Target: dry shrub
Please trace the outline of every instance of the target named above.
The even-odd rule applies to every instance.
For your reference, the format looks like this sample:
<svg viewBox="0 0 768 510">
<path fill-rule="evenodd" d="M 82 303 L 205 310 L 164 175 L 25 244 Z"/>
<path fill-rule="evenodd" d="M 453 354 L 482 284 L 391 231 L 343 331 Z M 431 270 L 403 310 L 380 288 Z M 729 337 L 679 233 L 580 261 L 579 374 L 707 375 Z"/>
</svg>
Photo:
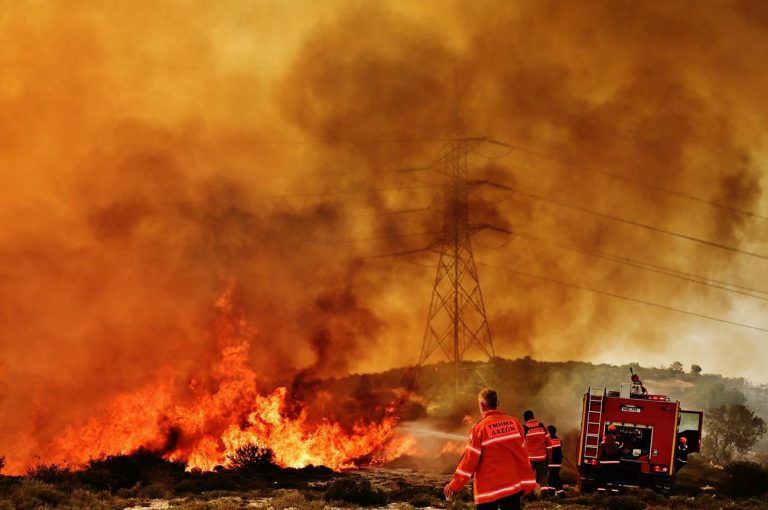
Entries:
<svg viewBox="0 0 768 510">
<path fill-rule="evenodd" d="M 283 492 L 271 500 L 270 505 L 274 510 L 284 510 L 290 508 L 298 509 L 303 507 L 302 506 L 306 504 L 306 499 L 299 491 L 291 490 Z"/>
</svg>

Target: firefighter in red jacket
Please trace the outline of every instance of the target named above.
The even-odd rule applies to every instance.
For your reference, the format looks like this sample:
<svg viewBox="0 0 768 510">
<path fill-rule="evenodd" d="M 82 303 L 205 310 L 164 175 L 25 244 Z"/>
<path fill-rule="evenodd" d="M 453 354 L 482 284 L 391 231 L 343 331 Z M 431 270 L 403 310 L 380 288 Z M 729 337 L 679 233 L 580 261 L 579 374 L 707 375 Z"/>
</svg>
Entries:
<svg viewBox="0 0 768 510">
<path fill-rule="evenodd" d="M 534 473 L 538 486 L 544 490 L 548 490 L 548 466 L 551 456 L 551 439 L 550 434 L 546 426 L 540 421 L 535 418 L 532 410 L 525 410 L 524 417 L 525 444 L 529 460 Z"/>
<path fill-rule="evenodd" d="M 516 510 L 520 508 L 520 499 L 523 494 L 530 493 L 537 486 L 532 474 L 524 444 L 524 428 L 519 420 L 498 410 L 498 396 L 494 390 L 486 388 L 479 393 L 477 400 L 483 417 L 471 430 L 469 439 L 462 458 L 449 484 L 444 487 L 444 492 L 447 499 L 451 499 L 453 494 L 461 490 L 474 474 L 474 500 L 479 510 Z"/>
<path fill-rule="evenodd" d="M 548 484 L 552 492 L 559 497 L 565 497 L 565 494 L 560 476 L 560 471 L 562 464 L 563 457 L 561 440 L 557 437 L 557 430 L 555 426 L 550 425 L 547 427 L 550 434 L 551 440 L 551 451 L 550 460 L 548 465 L 549 471 L 549 479 Z"/>
<path fill-rule="evenodd" d="M 607 428 L 599 447 L 598 454 L 600 469 L 600 486 L 597 490 L 608 490 L 615 492 L 619 492 L 621 465 L 621 453 L 622 443 L 618 440 L 617 435 L 618 431 L 616 425 L 610 424 Z"/>
</svg>

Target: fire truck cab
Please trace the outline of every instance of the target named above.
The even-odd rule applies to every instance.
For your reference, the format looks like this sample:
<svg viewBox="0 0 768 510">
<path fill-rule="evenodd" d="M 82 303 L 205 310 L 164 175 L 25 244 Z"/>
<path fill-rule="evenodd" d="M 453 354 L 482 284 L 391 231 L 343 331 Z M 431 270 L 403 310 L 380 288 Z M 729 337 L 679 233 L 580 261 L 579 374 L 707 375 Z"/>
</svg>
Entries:
<svg viewBox="0 0 768 510">
<path fill-rule="evenodd" d="M 637 386 L 622 384 L 620 391 L 607 391 L 603 388 L 591 388 L 584 394 L 579 447 L 578 465 L 583 491 L 604 490 L 616 491 L 625 487 L 648 487 L 664 492 L 671 491 L 676 470 L 675 456 L 681 437 L 686 437 L 687 454 L 700 452 L 703 418 L 703 412 L 680 409 L 680 401 L 672 401 L 665 396 L 636 391 Z M 620 446 L 620 462 L 601 466 L 600 458 L 601 446 L 610 426 L 616 427 L 614 433 Z M 608 469 L 613 470 L 609 476 Z"/>
</svg>

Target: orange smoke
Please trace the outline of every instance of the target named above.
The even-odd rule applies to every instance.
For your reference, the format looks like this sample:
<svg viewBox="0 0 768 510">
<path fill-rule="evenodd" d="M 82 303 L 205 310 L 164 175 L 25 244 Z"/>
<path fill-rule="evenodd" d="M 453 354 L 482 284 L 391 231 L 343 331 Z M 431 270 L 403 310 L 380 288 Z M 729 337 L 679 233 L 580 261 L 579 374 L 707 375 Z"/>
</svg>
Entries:
<svg viewBox="0 0 768 510">
<path fill-rule="evenodd" d="M 755 252 L 768 253 L 767 221 L 734 211 L 752 211 L 766 218 L 767 105 L 768 3 L 758 0 L 725 2 L 537 1 L 307 2 L 168 2 L 71 0 L 66 2 L 3 2 L 0 18 L 0 431 L 0 452 L 17 473 L 32 459 L 81 463 L 90 456 L 145 447 L 201 467 L 224 462 L 232 449 L 249 440 L 274 448 L 279 463 L 353 465 L 357 456 L 391 455 L 403 445 L 388 439 L 395 419 L 385 406 L 394 396 L 357 378 L 347 393 L 317 391 L 321 380 L 407 365 L 417 360 L 435 272 L 433 251 L 396 257 L 390 255 L 428 247 L 442 226 L 439 173 L 401 170 L 434 162 L 450 130 L 455 77 L 468 135 L 497 138 L 523 150 L 480 147 L 470 156 L 472 179 L 489 179 L 570 204 Z M 511 238 L 487 229 L 474 238 L 480 281 L 498 356 L 618 362 L 701 364 L 708 371 L 763 379 L 768 344 L 761 334 L 492 269 L 502 267 L 746 323 L 763 324 L 764 301 L 557 247 L 572 246 L 765 290 L 765 262 L 482 186 L 472 194 L 471 221 L 522 233 Z M 210 304 L 230 276 L 239 283 L 215 312 Z M 689 194 L 705 202 L 656 191 L 654 187 Z"/>
</svg>

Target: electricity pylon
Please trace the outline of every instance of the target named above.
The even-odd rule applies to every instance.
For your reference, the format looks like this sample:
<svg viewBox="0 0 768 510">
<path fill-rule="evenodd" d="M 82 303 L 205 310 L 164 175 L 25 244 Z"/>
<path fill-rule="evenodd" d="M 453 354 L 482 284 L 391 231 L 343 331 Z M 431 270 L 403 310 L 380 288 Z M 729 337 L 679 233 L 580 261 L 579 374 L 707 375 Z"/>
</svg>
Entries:
<svg viewBox="0 0 768 510">
<path fill-rule="evenodd" d="M 457 112 L 450 148 L 433 164 L 433 168 L 444 176 L 445 181 L 442 200 L 443 214 L 442 232 L 432 245 L 440 253 L 423 342 L 418 366 L 422 366 L 435 350 L 441 349 L 447 359 L 455 364 L 456 394 L 458 399 L 461 364 L 468 350 L 473 347 L 490 358 L 495 356 L 492 340 L 473 252 L 471 238 L 474 232 L 487 228 L 503 230 L 489 225 L 474 225 L 470 223 L 469 198 L 471 192 L 477 187 L 484 184 L 494 184 L 487 181 L 474 181 L 469 179 L 468 155 L 474 147 L 483 142 L 497 143 L 485 138 L 464 138 L 461 119 Z"/>
</svg>

